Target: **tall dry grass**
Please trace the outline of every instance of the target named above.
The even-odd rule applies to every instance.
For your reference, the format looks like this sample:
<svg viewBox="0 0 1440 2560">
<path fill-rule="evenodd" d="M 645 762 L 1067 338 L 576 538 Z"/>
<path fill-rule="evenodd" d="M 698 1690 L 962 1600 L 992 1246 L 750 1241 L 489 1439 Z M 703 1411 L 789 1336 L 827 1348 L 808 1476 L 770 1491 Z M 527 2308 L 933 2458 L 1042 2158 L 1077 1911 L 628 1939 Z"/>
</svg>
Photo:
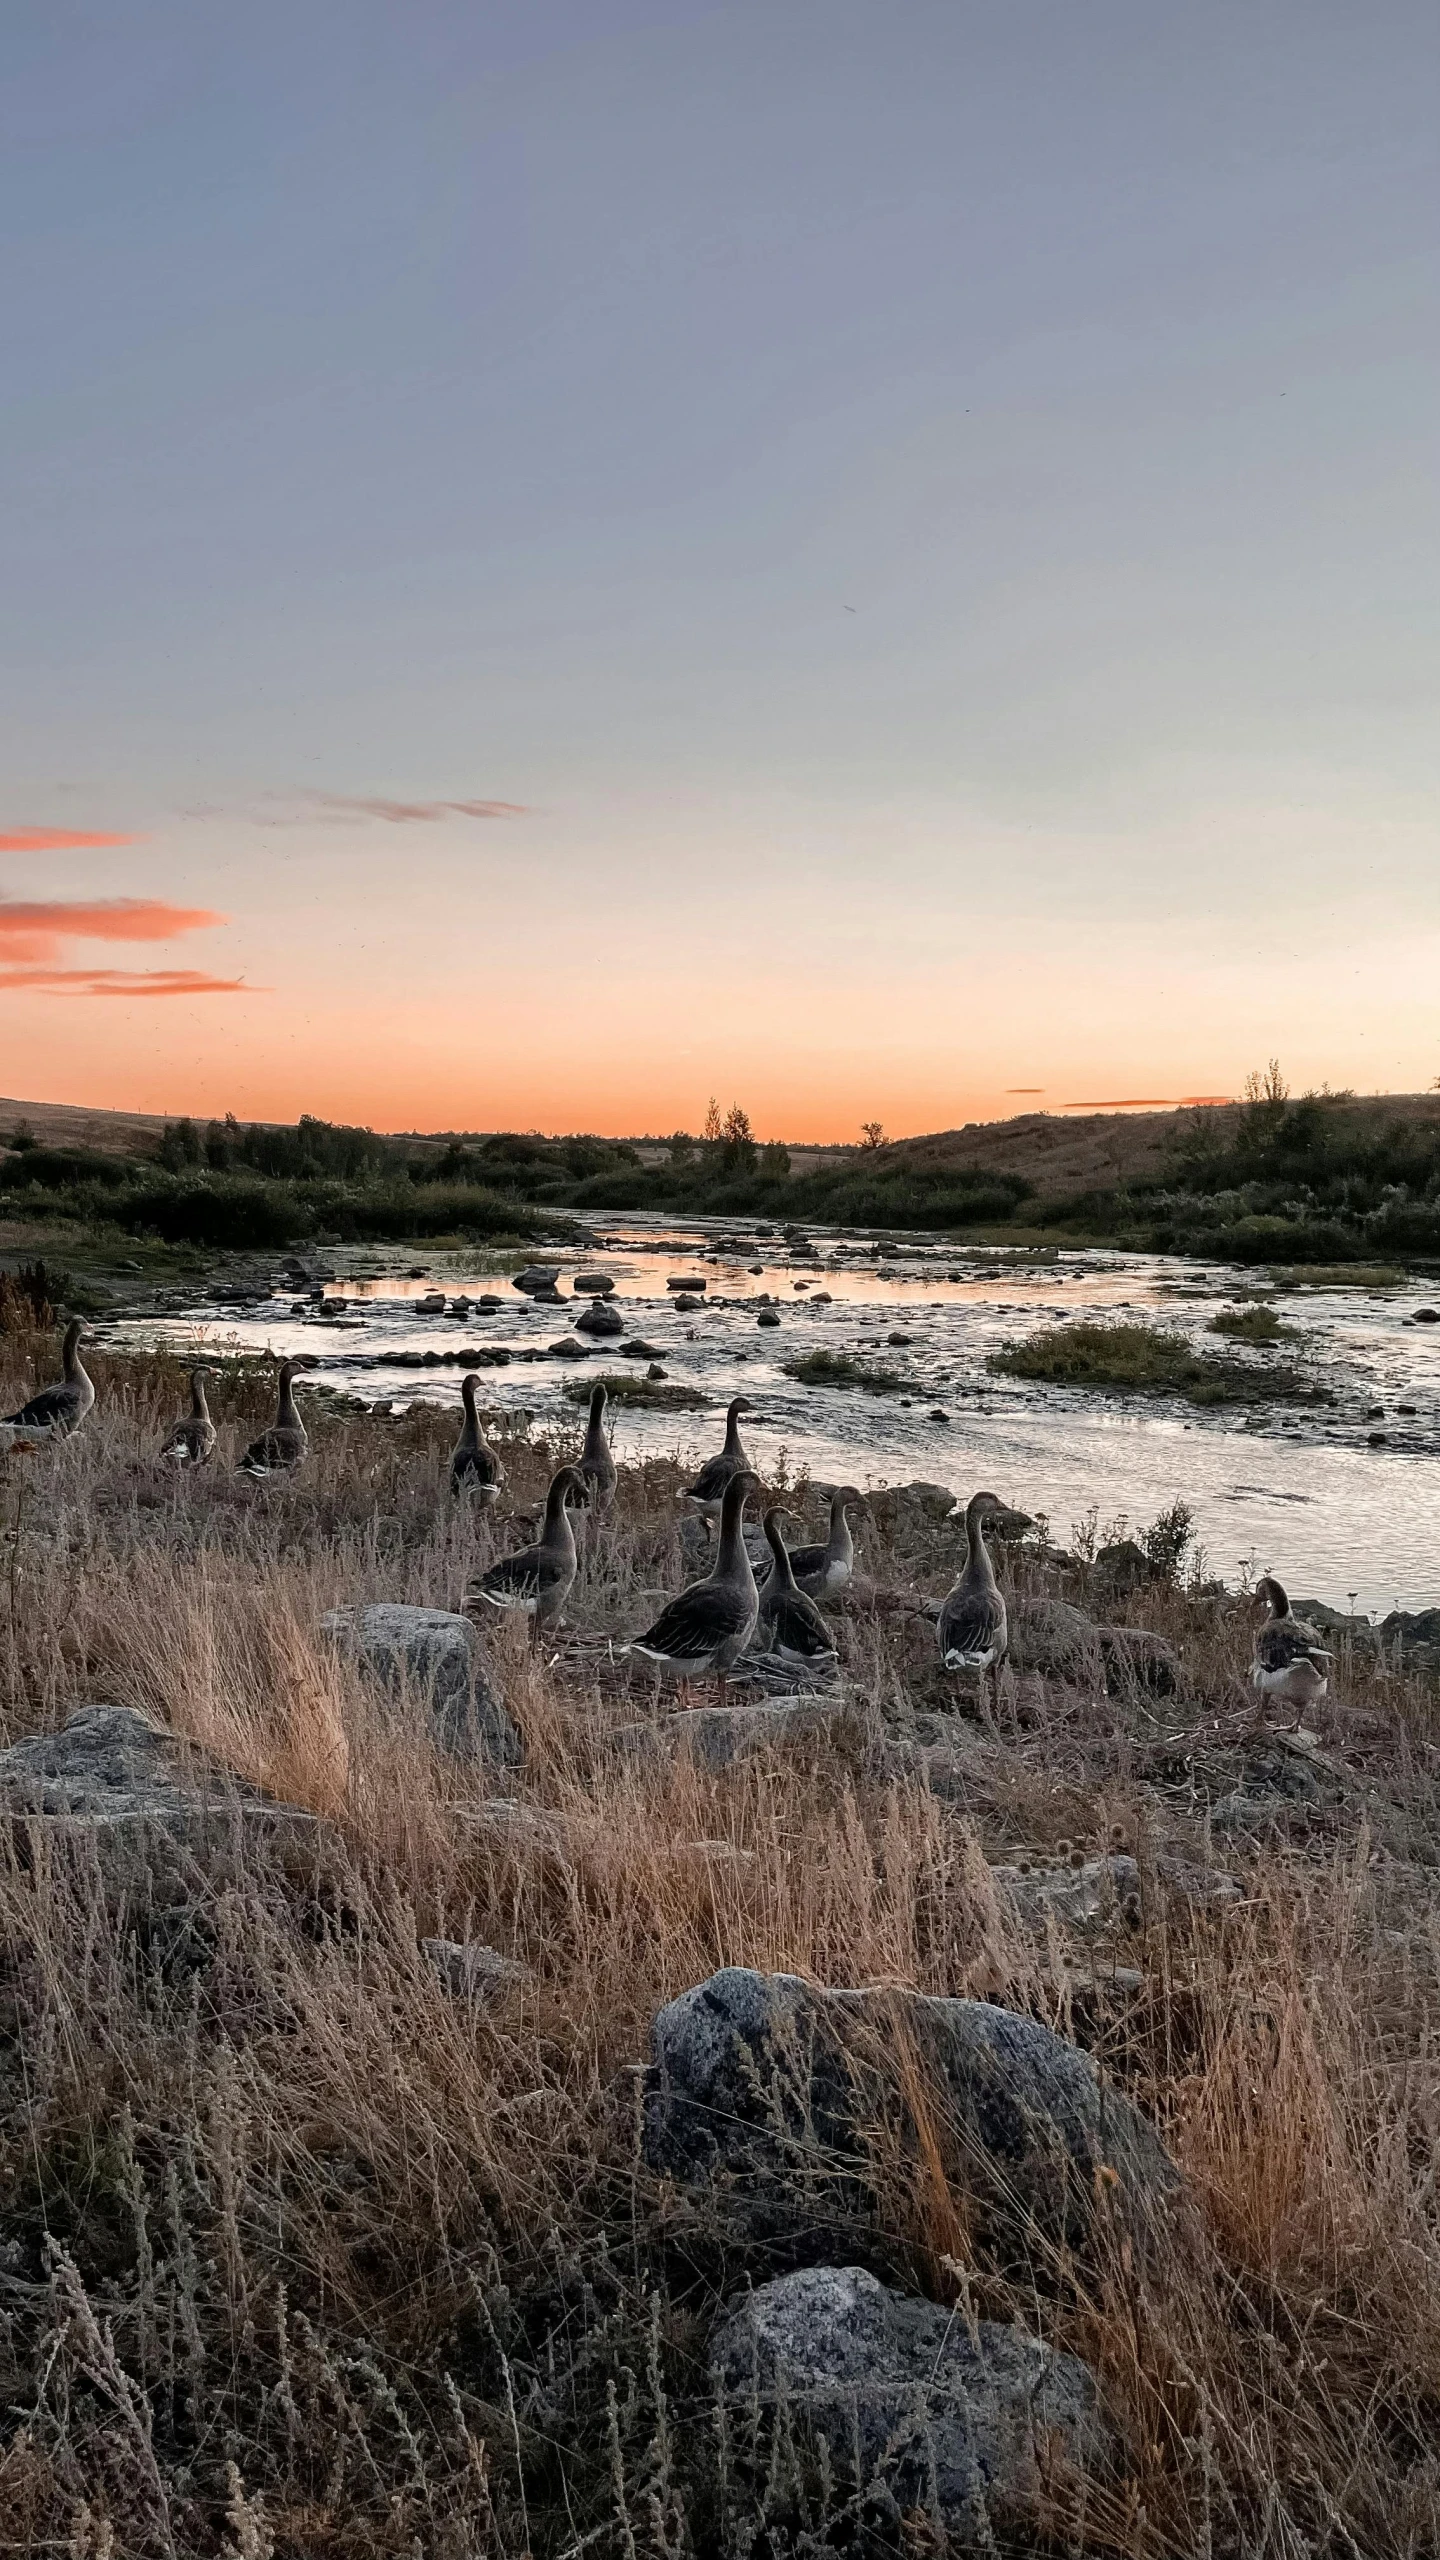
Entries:
<svg viewBox="0 0 1440 2560">
<path fill-rule="evenodd" d="M 638 2141 L 639 2072 L 655 2007 L 725 1963 L 1010 2002 L 1075 2035 L 1158 2122 L 1189 2182 L 1186 2214 L 1144 2254 L 1119 2231 L 1089 2260 L 1037 2246 L 1024 2280 L 988 2248 L 954 2126 L 896 2043 L 847 2256 L 984 2316 L 1015 2317 L 1091 2360 L 1123 2448 L 1117 2474 L 1054 2516 L 1053 2550 L 1168 2555 L 1424 2554 L 1440 2548 L 1440 2261 L 1433 1699 L 1357 1658 L 1323 1738 L 1325 1784 L 1295 1822 L 1248 1847 L 1213 1835 L 1207 1805 L 1265 1759 L 1243 1680 L 1249 1621 L 1216 1598 L 1152 1589 L 1130 1607 L 1182 1649 L 1174 1695 L 1009 1679 L 993 1733 L 957 1717 L 914 1600 L 946 1579 L 947 1533 L 922 1527 L 864 1548 L 878 1600 L 842 1623 L 849 1711 L 830 1733 L 711 1772 L 616 1745 L 651 1699 L 604 1645 L 682 1577 L 672 1468 L 627 1471 L 614 1526 L 590 1554 L 570 1633 L 537 1655 L 499 1627 L 494 1669 L 528 1745 L 525 1766 L 498 1779 L 435 1755 L 420 1717 L 388 1711 L 317 1631 L 326 1608 L 383 1596 L 451 1607 L 504 1527 L 446 1497 L 447 1416 L 318 1418 L 311 1464 L 292 1485 L 160 1478 L 149 1458 L 184 1391 L 172 1363 L 100 1360 L 101 1408 L 85 1433 L 0 1477 L 0 1645 L 7 1734 L 56 1725 L 81 1701 L 133 1703 L 238 1775 L 324 1817 L 305 1855 L 260 1840 L 208 1870 L 180 1866 L 121 1899 L 96 1857 L 17 1833 L 0 1851 L 0 2349 L 7 2412 L 0 2545 L 81 2553 L 794 2554 L 856 2546 L 856 2519 L 783 2462 L 759 2470 L 709 2402 L 703 2348 L 718 2302 L 772 2266 L 739 2217 L 674 2192 L 646 2168 Z M 1027 1933 L 991 1868 L 1095 1853 L 1119 1840 L 1138 1857 L 1144 1891 L 1099 1949 L 1062 1928 Z M 486 1942 L 525 1969 L 486 1999 L 457 1999 L 423 1949 L 432 1937 Z M 1239 1903 L 1194 1905 L 1163 1884 L 1173 1856 L 1240 1875 Z M 240 1375 L 221 1394 L 228 1457 L 267 1410 L 268 1382 Z M 560 1449 L 518 1435 L 506 1451 L 517 1503 L 534 1502 Z M 1044 1562 L 1018 1557 L 1016 1590 L 1047 1584 Z"/>
</svg>

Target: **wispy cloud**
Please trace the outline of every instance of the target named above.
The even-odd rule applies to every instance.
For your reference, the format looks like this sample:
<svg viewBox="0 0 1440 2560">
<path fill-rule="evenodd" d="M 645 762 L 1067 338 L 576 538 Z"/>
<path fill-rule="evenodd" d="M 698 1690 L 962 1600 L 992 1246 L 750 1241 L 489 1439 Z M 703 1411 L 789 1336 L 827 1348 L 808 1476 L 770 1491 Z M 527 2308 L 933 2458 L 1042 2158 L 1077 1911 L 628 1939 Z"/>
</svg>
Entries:
<svg viewBox="0 0 1440 2560">
<path fill-rule="evenodd" d="M 214 911 L 181 908 L 162 901 L 129 897 L 102 900 L 24 900 L 0 898 L 0 961 L 45 962 L 59 957 L 64 940 L 98 940 L 112 942 L 156 942 L 225 923 L 228 919 Z"/>
<path fill-rule="evenodd" d="M 1062 1108 L 1095 1111 L 1189 1107 L 1227 1103 L 1232 1097 L 1226 1095 L 1209 1094 L 1180 1097 L 1127 1097 L 1065 1103 Z"/>
<path fill-rule="evenodd" d="M 47 827 L 0 828 L 0 852 L 29 852 L 126 847 L 141 840 L 133 834 Z"/>
<path fill-rule="evenodd" d="M 343 818 L 364 818 L 398 825 L 435 823 L 455 817 L 483 820 L 508 820 L 529 814 L 524 805 L 491 799 L 444 800 L 405 800 L 307 791 L 299 795 L 312 809 Z"/>
<path fill-rule="evenodd" d="M 0 968 L 0 992 L 26 991 L 73 997 L 123 997 L 200 996 L 220 994 L 261 994 L 271 990 L 249 986 L 243 978 L 228 979 L 190 970 L 146 971 Z"/>
</svg>

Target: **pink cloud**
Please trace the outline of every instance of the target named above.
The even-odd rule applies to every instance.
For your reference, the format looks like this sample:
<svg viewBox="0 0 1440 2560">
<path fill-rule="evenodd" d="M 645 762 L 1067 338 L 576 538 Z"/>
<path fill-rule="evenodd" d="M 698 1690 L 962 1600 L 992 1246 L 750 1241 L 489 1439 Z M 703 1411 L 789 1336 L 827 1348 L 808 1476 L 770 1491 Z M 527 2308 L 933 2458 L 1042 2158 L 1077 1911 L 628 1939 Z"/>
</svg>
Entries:
<svg viewBox="0 0 1440 2560">
<path fill-rule="evenodd" d="M 0 898 L 0 960 L 44 962 L 59 956 L 64 939 L 93 939 L 112 942 L 163 941 L 184 933 L 220 925 L 228 920 L 216 911 L 185 909 L 157 900 L 124 897 L 104 900 L 20 900 Z"/>
<path fill-rule="evenodd" d="M 80 997 L 143 997 L 265 993 L 268 989 L 251 987 L 241 978 L 228 979 L 188 970 L 157 971 L 0 969 L 0 992 L 25 991 Z"/>
<path fill-rule="evenodd" d="M 375 797 L 353 797 L 316 791 L 302 795 L 313 805 L 338 814 L 367 817 L 393 824 L 434 823 L 455 816 L 486 820 L 512 819 L 529 813 L 524 805 L 489 799 L 461 800 L 404 801 Z"/>
<path fill-rule="evenodd" d="M 29 852 L 122 847 L 141 840 L 133 834 L 44 827 L 0 829 L 0 852 Z"/>
</svg>

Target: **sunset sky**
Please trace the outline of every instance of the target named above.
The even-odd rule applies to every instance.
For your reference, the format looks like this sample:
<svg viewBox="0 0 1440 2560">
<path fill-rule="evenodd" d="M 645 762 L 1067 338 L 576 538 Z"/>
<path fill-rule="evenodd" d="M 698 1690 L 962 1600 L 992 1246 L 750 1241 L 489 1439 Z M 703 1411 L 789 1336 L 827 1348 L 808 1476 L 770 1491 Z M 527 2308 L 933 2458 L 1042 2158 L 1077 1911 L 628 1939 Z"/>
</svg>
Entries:
<svg viewBox="0 0 1440 2560">
<path fill-rule="evenodd" d="M 710 1093 L 745 1102 L 762 1134 L 836 1139 L 879 1117 L 893 1133 L 1078 1101 L 1225 1093 L 1276 1052 L 1292 1081 L 1415 1090 L 1440 1076 L 1436 455 L 1440 448 L 1440 23 L 1431 0 L 982 0 L 308 0 L 224 10 L 190 0 L 20 0 L 0 77 L 0 460 L 0 1091 L 16 1097 L 283 1118 L 305 1109 L 385 1127 L 697 1128 Z"/>
</svg>

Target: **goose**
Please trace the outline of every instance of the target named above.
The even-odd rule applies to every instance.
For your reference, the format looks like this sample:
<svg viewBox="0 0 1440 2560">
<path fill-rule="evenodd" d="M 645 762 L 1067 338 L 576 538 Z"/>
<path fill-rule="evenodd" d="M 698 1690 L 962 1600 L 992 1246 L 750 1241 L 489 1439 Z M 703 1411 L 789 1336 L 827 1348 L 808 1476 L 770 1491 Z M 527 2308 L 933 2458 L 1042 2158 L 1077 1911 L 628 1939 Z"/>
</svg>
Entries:
<svg viewBox="0 0 1440 2560">
<path fill-rule="evenodd" d="M 585 1443 L 579 1463 L 579 1471 L 584 1479 L 589 1507 L 593 1515 L 608 1512 L 613 1505 L 618 1481 L 618 1471 L 607 1437 L 605 1422 L 608 1391 L 602 1380 L 596 1383 L 591 1394 Z"/>
<path fill-rule="evenodd" d="M 62 1342 L 62 1380 L 37 1392 L 24 1406 L 6 1419 L 10 1427 L 54 1439 L 70 1435 L 85 1420 L 96 1401 L 94 1385 L 81 1363 L 77 1347 L 85 1327 L 78 1317 L 68 1322 Z"/>
<path fill-rule="evenodd" d="M 814 1600 L 798 1587 L 791 1553 L 786 1549 L 780 1525 L 783 1514 L 774 1506 L 764 1514 L 763 1527 L 774 1560 L 759 1597 L 757 1648 L 791 1661 L 815 1664 L 835 1661 L 836 1649 L 832 1633 Z"/>
<path fill-rule="evenodd" d="M 983 1702 L 986 1672 L 992 1673 L 998 1690 L 998 1670 L 1009 1645 L 1006 1605 L 997 1583 L 984 1538 L 985 1520 L 1007 1508 L 995 1494 L 982 1490 L 971 1497 L 964 1514 L 966 1546 L 963 1568 L 941 1606 L 937 1631 L 941 1658 L 946 1671 L 978 1670 Z"/>
<path fill-rule="evenodd" d="M 292 1383 L 297 1372 L 319 1365 L 309 1357 L 283 1360 L 279 1369 L 277 1413 L 275 1423 L 256 1437 L 247 1448 L 236 1470 L 257 1477 L 294 1472 L 304 1460 L 308 1449 L 308 1435 L 293 1400 Z"/>
<path fill-rule="evenodd" d="M 726 1490 L 735 1475 L 750 1470 L 750 1461 L 741 1441 L 738 1426 L 740 1416 L 755 1410 L 747 1398 L 737 1395 L 727 1407 L 725 1441 L 721 1452 L 704 1463 L 692 1485 L 684 1489 L 679 1499 L 692 1505 L 708 1520 L 720 1515 Z"/>
<path fill-rule="evenodd" d="M 789 1567 L 800 1592 L 814 1598 L 840 1592 L 850 1581 L 853 1573 L 854 1543 L 847 1517 L 847 1506 L 862 1502 L 864 1497 L 852 1486 L 837 1488 L 831 1497 L 829 1534 L 826 1541 L 789 1549 Z"/>
<path fill-rule="evenodd" d="M 726 1675 L 746 1649 L 755 1633 L 759 1604 L 757 1587 L 743 1537 L 743 1512 L 750 1493 L 758 1488 L 758 1479 L 743 1465 L 730 1475 L 721 1498 L 719 1551 L 712 1574 L 685 1587 L 646 1631 L 624 1648 L 686 1678 L 715 1673 L 718 1695 L 723 1704 Z"/>
<path fill-rule="evenodd" d="M 523 1611 L 533 1619 L 532 1635 L 542 1626 L 558 1625 L 576 1576 L 579 1558 L 567 1508 L 569 1500 L 583 1496 L 586 1482 L 577 1467 L 567 1465 L 558 1470 L 549 1484 L 542 1531 L 537 1543 L 501 1558 L 471 1581 L 465 1597 L 465 1614 L 476 1618 L 485 1604 L 496 1609 Z"/>
<path fill-rule="evenodd" d="M 449 1480 L 452 1493 L 471 1493 L 486 1504 L 496 1502 L 506 1481 L 504 1467 L 486 1440 L 477 1409 L 477 1398 L 481 1382 L 477 1374 L 469 1373 L 460 1382 L 465 1417 L 461 1436 L 451 1456 Z"/>
<path fill-rule="evenodd" d="M 160 1449 L 159 1457 L 181 1467 L 205 1465 L 213 1455 L 217 1440 L 217 1430 L 208 1408 L 205 1382 L 212 1373 L 202 1365 L 191 1371 L 191 1412 L 175 1422 Z"/>
<path fill-rule="evenodd" d="M 1273 1576 L 1264 1576 L 1256 1586 L 1256 1598 L 1266 1604 L 1270 1614 L 1258 1632 L 1250 1677 L 1253 1685 L 1261 1694 L 1301 1708 L 1314 1706 L 1326 1693 L 1331 1652 L 1323 1645 L 1316 1629 L 1292 1616 L 1287 1591 Z"/>
</svg>

